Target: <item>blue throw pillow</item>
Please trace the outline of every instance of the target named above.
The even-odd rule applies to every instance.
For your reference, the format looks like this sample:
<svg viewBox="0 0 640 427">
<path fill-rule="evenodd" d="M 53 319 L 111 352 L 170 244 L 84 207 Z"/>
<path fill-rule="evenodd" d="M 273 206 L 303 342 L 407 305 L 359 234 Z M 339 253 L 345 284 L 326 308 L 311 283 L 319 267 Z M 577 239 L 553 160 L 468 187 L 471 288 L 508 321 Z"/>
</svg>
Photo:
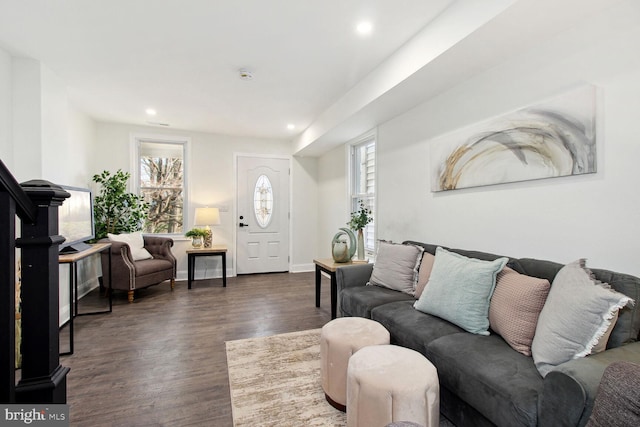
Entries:
<svg viewBox="0 0 640 427">
<path fill-rule="evenodd" d="M 438 247 L 436 253 L 434 264 L 428 283 L 419 300 L 414 303 L 414 307 L 418 310 L 444 319 L 474 334 L 489 335 L 489 321 L 488 316 L 491 297 L 495 288 L 496 276 L 508 262 L 508 258 L 503 257 L 492 261 L 485 261 L 463 256 Z"/>
</svg>

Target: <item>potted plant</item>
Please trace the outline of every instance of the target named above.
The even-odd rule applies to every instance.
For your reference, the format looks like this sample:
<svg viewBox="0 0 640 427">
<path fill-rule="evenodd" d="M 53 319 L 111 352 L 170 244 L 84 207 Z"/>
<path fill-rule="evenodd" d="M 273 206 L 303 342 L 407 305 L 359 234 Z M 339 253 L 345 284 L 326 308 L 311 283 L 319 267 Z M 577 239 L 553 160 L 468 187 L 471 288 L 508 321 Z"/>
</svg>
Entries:
<svg viewBox="0 0 640 427">
<path fill-rule="evenodd" d="M 142 230 L 148 215 L 148 206 L 143 197 L 126 191 L 128 181 L 130 174 L 119 169 L 115 174 L 105 170 L 100 174 L 93 175 L 92 181 L 101 185 L 99 193 L 94 199 L 95 240 L 107 237 L 108 233 L 116 234 L 129 233 Z"/>
<path fill-rule="evenodd" d="M 363 201 L 360 201 L 359 210 L 351 213 L 351 218 L 347 225 L 353 230 L 358 232 L 357 239 L 357 260 L 364 260 L 364 242 L 363 229 L 365 226 L 373 221 L 371 210 L 366 207 Z"/>
<path fill-rule="evenodd" d="M 187 237 L 191 237 L 192 239 L 192 245 L 195 249 L 196 248 L 202 247 L 204 239 L 207 235 L 207 231 L 204 229 L 197 228 L 193 228 L 185 233 L 186 238 Z"/>
</svg>

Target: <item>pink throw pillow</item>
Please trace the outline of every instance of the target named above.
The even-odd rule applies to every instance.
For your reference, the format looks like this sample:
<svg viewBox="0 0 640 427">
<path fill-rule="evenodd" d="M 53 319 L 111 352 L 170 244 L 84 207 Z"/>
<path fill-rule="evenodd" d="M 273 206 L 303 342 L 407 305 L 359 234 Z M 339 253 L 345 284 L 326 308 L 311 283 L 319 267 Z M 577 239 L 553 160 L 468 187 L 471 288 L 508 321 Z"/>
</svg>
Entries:
<svg viewBox="0 0 640 427">
<path fill-rule="evenodd" d="M 540 313 L 546 301 L 550 288 L 550 284 L 548 280 L 520 274 L 506 266 L 497 276 L 496 287 L 492 297 L 489 312 L 490 327 L 505 340 L 515 350 L 527 356 L 531 356 L 531 346 Z"/>
<path fill-rule="evenodd" d="M 423 292 L 426 286 L 430 276 L 433 266 L 435 260 L 435 256 L 428 252 L 424 252 L 422 260 L 420 264 L 418 275 L 418 279 L 414 295 L 416 299 L 419 299 Z"/>
</svg>

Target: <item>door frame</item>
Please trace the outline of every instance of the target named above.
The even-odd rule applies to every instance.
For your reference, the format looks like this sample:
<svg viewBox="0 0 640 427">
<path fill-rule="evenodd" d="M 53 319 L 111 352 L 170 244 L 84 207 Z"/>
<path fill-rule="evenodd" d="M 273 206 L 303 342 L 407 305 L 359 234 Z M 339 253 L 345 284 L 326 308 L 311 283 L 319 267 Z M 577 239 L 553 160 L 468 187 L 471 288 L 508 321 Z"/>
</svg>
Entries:
<svg viewBox="0 0 640 427">
<path fill-rule="evenodd" d="M 275 154 L 249 153 L 233 152 L 233 187 L 235 203 L 233 205 L 233 231 L 232 236 L 234 244 L 233 253 L 232 273 L 234 277 L 237 276 L 237 247 L 238 249 L 237 233 L 239 225 L 238 214 L 239 209 L 238 204 L 239 200 L 238 195 L 238 162 L 240 157 L 248 157 L 268 159 L 280 159 L 288 161 L 289 175 L 289 184 L 288 188 L 289 196 L 289 207 L 288 234 L 289 238 L 288 255 L 288 271 L 291 272 L 291 256 L 293 252 L 292 219 L 292 210 L 293 202 L 292 197 L 293 193 L 292 170 L 292 155 Z"/>
</svg>

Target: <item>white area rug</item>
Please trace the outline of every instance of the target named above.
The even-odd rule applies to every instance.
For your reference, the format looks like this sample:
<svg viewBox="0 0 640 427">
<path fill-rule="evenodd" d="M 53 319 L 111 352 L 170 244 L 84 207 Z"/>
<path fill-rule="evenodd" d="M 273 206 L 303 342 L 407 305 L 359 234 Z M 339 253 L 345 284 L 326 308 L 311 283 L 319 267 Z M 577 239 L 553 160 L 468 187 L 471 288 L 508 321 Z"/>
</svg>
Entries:
<svg viewBox="0 0 640 427">
<path fill-rule="evenodd" d="M 226 347 L 234 425 L 236 427 L 279 426 L 329 426 L 342 427 L 346 425 L 346 415 L 332 407 L 326 400 L 321 386 L 319 357 L 320 349 L 320 329 L 226 342 Z"/>
<path fill-rule="evenodd" d="M 346 414 L 335 409 L 326 401 L 320 379 L 320 329 L 316 329 L 265 337 L 246 339 L 226 342 L 226 349 L 231 395 L 234 427 L 302 427 L 313 426 L 342 427 L 346 426 Z M 456 427 L 441 416 L 440 427 Z"/>
</svg>

